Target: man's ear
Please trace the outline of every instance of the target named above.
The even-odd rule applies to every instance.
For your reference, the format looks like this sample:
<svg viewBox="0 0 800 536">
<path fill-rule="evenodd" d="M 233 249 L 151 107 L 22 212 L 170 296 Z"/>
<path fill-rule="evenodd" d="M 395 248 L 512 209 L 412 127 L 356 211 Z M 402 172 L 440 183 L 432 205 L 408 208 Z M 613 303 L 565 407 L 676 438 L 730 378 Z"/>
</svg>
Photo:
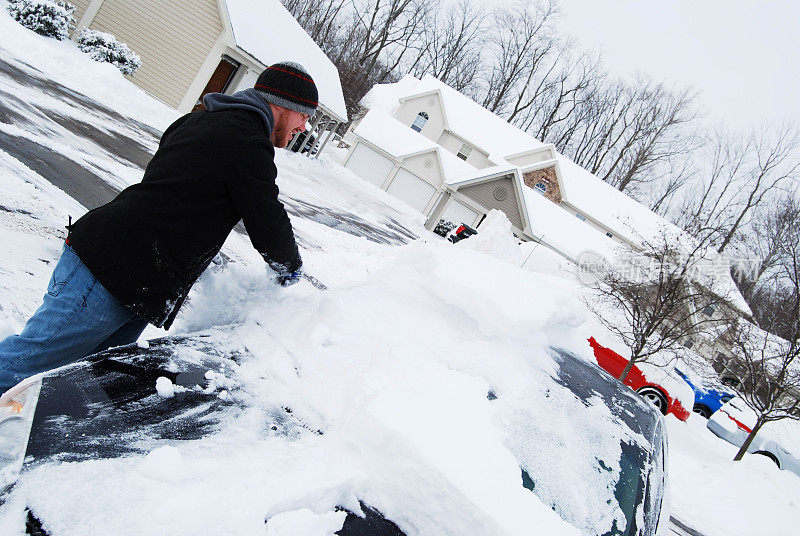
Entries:
<svg viewBox="0 0 800 536">
<path fill-rule="evenodd" d="M 268 104 L 271 110 L 273 117 L 273 123 L 277 123 L 279 117 L 282 117 L 283 113 L 283 108 L 274 104 L 270 102 L 268 102 Z"/>
</svg>

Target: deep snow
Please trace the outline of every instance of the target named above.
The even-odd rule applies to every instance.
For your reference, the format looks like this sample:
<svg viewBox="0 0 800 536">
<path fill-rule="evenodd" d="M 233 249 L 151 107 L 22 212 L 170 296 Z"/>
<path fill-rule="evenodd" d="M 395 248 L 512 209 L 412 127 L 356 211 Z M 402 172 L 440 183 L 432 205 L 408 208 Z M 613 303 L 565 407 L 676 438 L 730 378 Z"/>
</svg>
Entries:
<svg viewBox="0 0 800 536">
<path fill-rule="evenodd" d="M 307 269 L 331 288 L 322 293 L 306 282 L 287 289 L 278 288 L 245 237 L 232 233 L 223 251 L 234 261 L 203 276 L 170 334 L 232 326 L 232 336 L 256 357 L 233 371 L 211 371 L 212 388 L 223 398 L 242 392 L 263 403 L 288 402 L 306 422 L 327 432 L 290 441 L 259 435 L 260 404 L 250 404 L 240 421 L 203 441 L 153 445 L 145 456 L 63 464 L 33 471 L 21 484 L 13 502 L 0 509 L 0 534 L 19 534 L 21 500 L 28 499 L 59 522 L 53 534 L 133 534 L 262 534 L 265 514 L 271 519 L 267 534 L 330 534 L 341 525 L 341 515 L 329 512 L 332 503 L 358 509 L 350 492 L 367 489 L 390 517 L 425 534 L 483 534 L 574 533 L 573 528 L 534 495 L 522 489 L 516 457 L 520 440 L 549 447 L 555 439 L 522 436 L 520 418 L 562 419 L 567 440 L 572 426 L 602 426 L 608 414 L 599 406 L 571 409 L 565 397 L 563 414 L 536 414 L 543 393 L 537 388 L 552 366 L 541 350 L 548 344 L 560 345 L 591 361 L 593 356 L 585 339 L 601 330 L 581 302 L 579 288 L 560 261 L 529 245 L 512 252 L 501 220 L 482 235 L 453 246 L 424 230 L 421 215 L 336 165 L 336 151 L 316 161 L 279 151 L 279 186 L 286 199 L 306 201 L 333 211 L 355 214 L 388 236 L 399 237 L 397 223 L 420 238 L 404 246 L 401 239 L 373 240 L 311 219 L 293 218 Z M 672 514 L 707 536 L 794 535 L 800 512 L 800 478 L 755 455 L 734 464 L 735 448 L 707 431 L 703 418 L 694 415 L 684 424 L 669 416 Z M 0 148 L 0 206 L 0 227 L 4 241 L 0 256 L 0 336 L 19 330 L 38 304 L 59 251 L 68 214 L 77 217 L 86 209 Z M 22 62 L 134 119 L 163 129 L 177 115 L 125 80 L 113 66 L 97 64 L 69 43 L 47 40 L 14 24 L 2 9 L 0 57 Z M 582 509 L 558 513 L 567 519 L 592 525 L 613 514 L 589 498 Z M 401 481 L 421 491 L 417 497 L 393 495 L 388 488 L 363 483 Z M 570 478 L 584 483 L 587 490 L 605 483 L 578 466 Z M 566 444 L 562 454 L 568 460 L 570 449 L 611 449 L 614 443 Z M 441 516 L 478 503 L 482 509 L 461 520 Z M 153 385 L 153 394 L 181 396 L 175 388 L 162 381 Z M 128 184 L 137 178 L 128 165 L 118 180 Z M 490 388 L 504 395 L 491 406 L 485 396 Z M 150 328 L 142 339 L 164 334 Z M 56 108 L 60 104 L 53 99 L 39 104 Z"/>
</svg>

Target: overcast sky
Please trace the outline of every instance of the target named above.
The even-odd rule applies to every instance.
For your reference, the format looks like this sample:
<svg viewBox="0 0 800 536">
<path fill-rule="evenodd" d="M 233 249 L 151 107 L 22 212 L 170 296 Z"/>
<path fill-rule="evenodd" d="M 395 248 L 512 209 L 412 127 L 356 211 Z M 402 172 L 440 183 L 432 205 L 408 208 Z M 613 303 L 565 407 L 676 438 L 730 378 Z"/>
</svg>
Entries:
<svg viewBox="0 0 800 536">
<path fill-rule="evenodd" d="M 562 31 L 575 37 L 583 48 L 602 49 L 606 69 L 613 73 L 627 74 L 640 71 L 671 84 L 689 84 L 701 91 L 700 104 L 706 109 L 709 120 L 725 122 L 736 128 L 764 122 L 777 122 L 788 116 L 800 119 L 800 0 L 560 0 L 562 15 Z"/>
</svg>

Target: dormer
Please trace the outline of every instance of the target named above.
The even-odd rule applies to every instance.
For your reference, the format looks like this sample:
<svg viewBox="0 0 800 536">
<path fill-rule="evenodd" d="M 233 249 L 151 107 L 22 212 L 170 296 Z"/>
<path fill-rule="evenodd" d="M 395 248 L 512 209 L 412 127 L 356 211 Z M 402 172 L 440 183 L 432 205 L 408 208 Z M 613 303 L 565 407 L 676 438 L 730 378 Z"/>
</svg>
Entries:
<svg viewBox="0 0 800 536">
<path fill-rule="evenodd" d="M 400 104 L 395 114 L 396 119 L 434 142 L 438 142 L 446 127 L 446 121 L 440 92 L 436 90 L 398 99 Z"/>
<path fill-rule="evenodd" d="M 544 146 L 535 148 L 530 150 L 510 155 L 504 157 L 506 161 L 522 168 L 534 164 L 550 160 L 554 160 L 556 156 L 555 148 L 553 144 L 549 144 Z"/>
</svg>

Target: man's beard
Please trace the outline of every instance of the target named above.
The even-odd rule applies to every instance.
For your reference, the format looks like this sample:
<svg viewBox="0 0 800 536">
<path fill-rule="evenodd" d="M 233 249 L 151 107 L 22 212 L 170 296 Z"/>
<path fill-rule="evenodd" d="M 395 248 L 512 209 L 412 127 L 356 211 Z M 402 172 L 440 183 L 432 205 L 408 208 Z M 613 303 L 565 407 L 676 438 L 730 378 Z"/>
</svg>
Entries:
<svg viewBox="0 0 800 536">
<path fill-rule="evenodd" d="M 293 136 L 291 132 L 280 126 L 276 126 L 273 133 L 273 138 L 275 141 L 274 146 L 280 148 L 284 148 L 288 145 L 291 140 Z"/>
</svg>

